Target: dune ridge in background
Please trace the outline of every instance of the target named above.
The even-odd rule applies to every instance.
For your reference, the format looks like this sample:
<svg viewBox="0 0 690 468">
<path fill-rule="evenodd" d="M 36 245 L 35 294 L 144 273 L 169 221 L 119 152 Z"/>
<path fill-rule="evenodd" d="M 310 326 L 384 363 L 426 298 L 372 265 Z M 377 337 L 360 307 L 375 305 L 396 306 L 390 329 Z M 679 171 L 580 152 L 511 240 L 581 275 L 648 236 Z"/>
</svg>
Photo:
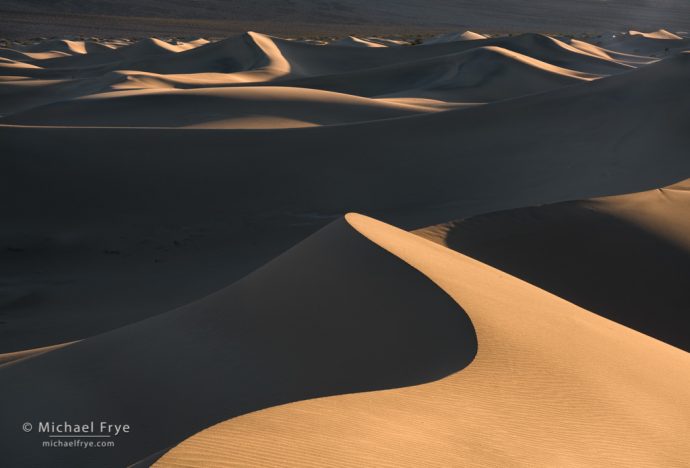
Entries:
<svg viewBox="0 0 690 468">
<path fill-rule="evenodd" d="M 675 29 L 641 32 L 637 29 L 575 38 L 532 33 L 496 36 L 465 31 L 412 40 L 378 33 L 291 40 L 252 31 L 224 38 L 64 39 L 7 43 L 0 50 L 0 205 L 0 442 L 7 463 L 119 466 L 126 464 L 181 466 L 212 464 L 397 466 L 442 465 L 574 465 L 681 466 L 688 457 L 690 364 L 687 351 L 688 193 L 690 133 L 690 40 Z M 104 419 L 132 425 L 132 433 L 118 440 L 117 450 L 37 450 L 40 435 L 16 433 L 23 421 Z"/>
</svg>

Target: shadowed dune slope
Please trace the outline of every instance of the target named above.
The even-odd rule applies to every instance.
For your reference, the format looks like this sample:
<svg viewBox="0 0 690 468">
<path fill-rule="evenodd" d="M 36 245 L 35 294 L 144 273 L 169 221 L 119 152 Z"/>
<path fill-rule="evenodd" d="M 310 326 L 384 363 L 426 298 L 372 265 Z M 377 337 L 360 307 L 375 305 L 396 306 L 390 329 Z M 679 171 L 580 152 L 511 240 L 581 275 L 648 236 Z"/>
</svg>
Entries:
<svg viewBox="0 0 690 468">
<path fill-rule="evenodd" d="M 383 95 L 432 98 L 458 102 L 486 102 L 550 90 L 600 76 L 567 69 L 498 46 L 485 46 L 458 53 L 401 63 L 336 74 L 311 76 L 306 78 L 272 79 L 272 67 L 229 73 L 212 72 L 163 74 L 126 69 L 113 71 L 101 70 L 99 75 L 78 78 L 67 72 L 51 72 L 52 79 L 14 80 L 0 83 L 0 94 L 3 98 L 0 104 L 0 112 L 6 115 L 15 113 L 44 104 L 67 101 L 59 106 L 81 105 L 69 103 L 69 99 L 115 90 L 136 89 L 162 90 L 176 88 L 184 89 L 279 84 L 284 87 L 294 87 L 318 89 L 369 97 Z M 133 127 L 140 119 L 133 110 L 131 115 Z M 93 116 L 84 110 L 82 120 L 89 120 Z M 168 113 L 167 106 L 160 105 L 159 112 Z M 43 120 L 37 119 L 36 124 L 46 124 Z M 136 66 L 126 62 L 123 67 Z M 213 66 L 199 68 L 213 70 Z M 577 64 L 569 63 L 577 69 Z"/>
<path fill-rule="evenodd" d="M 535 93 L 544 92 L 599 77 L 557 67 L 508 50 L 490 46 L 438 58 L 350 73 L 282 82 L 282 87 L 211 88 L 201 83 L 201 88 L 182 91 L 169 86 L 170 77 L 159 75 L 124 73 L 119 77 L 112 74 L 78 87 L 57 83 L 52 86 L 54 92 L 64 97 L 70 88 L 81 94 L 92 89 L 122 88 L 136 81 L 141 87 L 151 83 L 150 91 L 133 90 L 129 93 L 100 93 L 80 99 L 65 100 L 13 114 L 0 120 L 1 123 L 27 125 L 153 127 L 206 125 L 221 128 L 266 128 L 286 126 L 305 126 L 311 124 L 332 124 L 390 118 L 418 114 L 422 109 L 378 101 L 370 101 L 356 96 L 429 98 L 451 102 L 474 103 L 488 102 Z M 37 100 L 35 88 L 28 89 L 21 83 L 3 86 L 22 105 L 26 105 L 24 98 L 28 92 Z M 193 81 L 183 79 L 171 86 L 194 85 Z M 208 84 L 224 85 L 223 81 L 215 82 L 209 77 Z M 341 95 L 316 90 L 332 91 Z"/>
<path fill-rule="evenodd" d="M 284 131 L 168 131 L 164 130 L 0 127 L 7 153 L 1 163 L 4 173 L 13 175 L 1 188 L 22 201 L 6 208 L 7 219 L 22 220 L 40 214 L 43 222 L 54 222 L 62 215 L 100 218 L 153 211 L 163 218 L 172 211 L 176 217 L 204 216 L 222 206 L 231 211 L 240 200 L 244 210 L 292 210 L 299 206 L 312 212 L 333 213 L 352 207 L 368 211 L 410 206 L 434 208 L 444 204 L 452 214 L 452 204 L 467 204 L 461 214 L 520 206 L 638 190 L 673 183 L 690 170 L 685 148 L 689 147 L 686 74 L 690 67 L 690 54 L 682 54 L 634 71 L 541 94 L 470 108 L 359 124 Z M 356 188 L 347 189 L 350 173 L 362 166 L 368 170 L 358 171 Z M 126 168 L 134 160 L 138 169 L 134 174 Z M 663 140 L 665 152 L 655 151 Z M 65 167 L 80 167 L 76 174 Z M 155 173 L 157 184 L 149 183 Z M 273 193 L 285 194 L 277 200 Z M 549 125 L 558 118 L 559 126 Z M 388 169 L 396 165 L 395 175 Z"/>
<path fill-rule="evenodd" d="M 117 450 L 35 450 L 43 434 L 25 434 L 3 450 L 3 462 L 11 466 L 124 466 L 172 445 L 210 425 L 230 417 L 284 403 L 319 396 L 411 385 L 441 378 L 466 366 L 476 354 L 476 338 L 473 326 L 458 304 L 419 272 L 359 234 L 341 218 L 239 282 L 204 299 L 168 313 L 76 343 L 61 349 L 0 367 L 0 436 L 8 441 L 23 421 L 108 421 L 131 424 L 132 433 L 118 437 Z"/>
<path fill-rule="evenodd" d="M 598 46 L 591 43 L 575 39 L 570 39 L 568 43 L 572 46 L 585 52 L 608 60 L 613 60 L 617 62 L 634 66 L 639 66 L 655 62 L 657 59 L 653 57 L 641 55 L 628 54 L 607 49 Z"/>
<path fill-rule="evenodd" d="M 460 303 L 472 320 L 477 333 L 478 352 L 472 363 L 460 372 L 428 384 L 392 390 L 317 399 L 284 405 L 235 418 L 206 430 L 183 442 L 159 460 L 156 467 L 249 466 L 389 466 L 470 466 L 596 466 L 681 467 L 690 456 L 687 440 L 690 435 L 690 354 L 598 316 L 484 264 L 429 241 L 365 217 L 348 215 L 349 222 L 364 235 L 422 272 Z"/>
<path fill-rule="evenodd" d="M 276 47 L 273 38 L 262 34 L 249 32 L 211 43 L 199 43 L 176 46 L 154 38 L 144 39 L 133 44 L 126 45 L 97 54 L 78 54 L 39 61 L 41 69 L 36 76 L 45 77 L 64 75 L 96 76 L 114 70 L 139 70 L 166 74 L 171 73 L 217 72 L 232 73 L 260 69 L 265 70 L 265 74 L 258 74 L 258 80 L 265 76 L 271 77 L 285 73 L 288 68 Z"/>
<path fill-rule="evenodd" d="M 550 90 L 576 81 L 629 71 L 633 65 L 648 63 L 652 58 L 631 59 L 612 52 L 604 52 L 595 47 L 574 47 L 554 38 L 537 34 L 448 42 L 411 47 L 326 47 L 249 32 L 211 43 L 201 40 L 172 44 L 153 38 L 115 46 L 94 43 L 104 49 L 93 52 L 89 42 L 62 41 L 43 47 L 39 42 L 37 49 L 63 49 L 67 51 L 42 52 L 51 56 L 34 57 L 31 52 L 9 49 L 0 50 L 0 71 L 7 79 L 0 83 L 0 114 L 7 115 L 38 106 L 114 90 L 227 87 L 273 85 L 306 87 L 365 96 L 388 95 L 472 102 L 490 101 Z"/>
<path fill-rule="evenodd" d="M 599 76 L 563 68 L 496 46 L 487 46 L 472 49 L 468 51 L 429 59 L 341 74 L 292 80 L 284 83 L 292 86 L 322 89 L 361 96 L 412 97 L 428 98 L 452 102 L 489 102 L 551 90 L 583 81 L 595 79 Z"/>
<path fill-rule="evenodd" d="M 687 331 L 690 326 L 690 291 L 688 284 L 690 273 L 690 180 L 664 189 L 640 193 L 497 212 L 417 230 L 417 234 L 440 243 L 518 277 L 603 316 L 690 352 L 690 338 Z"/>
<path fill-rule="evenodd" d="M 67 74 L 83 76 L 91 76 L 118 69 L 144 71 L 163 74 L 216 72 L 233 73 L 264 69 L 262 74 L 247 75 L 246 81 L 261 81 L 280 78 L 286 75 L 300 77 L 341 73 L 432 58 L 466 51 L 477 47 L 496 46 L 517 52 L 554 65 L 587 73 L 603 74 L 620 72 L 630 68 L 625 65 L 592 55 L 545 35 L 528 33 L 513 37 L 501 37 L 467 41 L 455 41 L 410 47 L 328 47 L 274 37 L 254 32 L 249 32 L 219 41 L 201 45 L 192 49 L 172 53 L 174 46 L 155 39 L 148 39 L 101 54 L 80 54 L 37 61 L 40 67 L 32 76 L 44 78 Z"/>
<path fill-rule="evenodd" d="M 649 33 L 645 33 L 637 31 L 630 31 L 629 33 L 615 34 L 602 38 L 597 45 L 601 45 L 605 48 L 620 52 L 638 54 L 657 56 L 666 56 L 671 53 L 690 48 L 690 38 L 683 38 L 664 30 L 660 30 Z"/>
<path fill-rule="evenodd" d="M 95 53 L 107 51 L 113 49 L 106 45 L 90 41 L 60 40 L 49 40 L 28 46 L 23 47 L 22 50 L 26 52 L 52 52 L 56 51 L 61 52 L 85 54 L 86 53 Z"/>
<path fill-rule="evenodd" d="M 679 54 L 641 68 L 592 81 L 583 81 L 546 92 L 473 107 L 390 119 L 309 128 L 256 130 L 30 127 L 0 125 L 3 156 L 0 160 L 0 204 L 4 221 L 0 236 L 0 264 L 16 279 L 7 282 L 0 339 L 1 352 L 13 352 L 78 340 L 179 306 L 231 282 L 257 265 L 250 257 L 264 255 L 258 265 L 348 209 L 366 212 L 416 228 L 492 211 L 638 191 L 667 185 L 690 176 L 689 91 L 690 54 Z"/>
<path fill-rule="evenodd" d="M 341 73 L 375 67 L 409 62 L 463 52 L 479 47 L 494 46 L 517 52 L 554 65 L 587 73 L 615 73 L 627 70 L 627 66 L 591 55 L 572 47 L 554 38 L 540 34 L 527 33 L 512 37 L 506 36 L 468 41 L 454 41 L 409 47 L 369 48 L 357 47 L 339 48 L 337 54 L 330 48 L 276 38 L 270 38 L 283 56 L 293 65 L 294 73 L 303 75 L 316 75 Z"/>
<path fill-rule="evenodd" d="M 416 45 L 364 34 L 338 42 L 281 38 L 250 32 L 220 40 L 45 41 L 33 47 L 15 43 L 0 52 L 0 437 L 0 466 L 144 466 L 165 452 L 160 466 L 512 466 L 683 466 L 690 457 L 690 357 L 687 337 L 690 265 L 688 182 L 652 192 L 619 195 L 667 186 L 690 177 L 690 52 L 683 34 L 631 32 L 578 40 L 534 34 L 488 38 L 467 33 Z M 21 432 L 23 422 L 100 421 L 131 425 L 131 433 L 118 436 L 116 450 L 38 449 L 46 434 Z M 430 226 L 414 235 L 351 211 L 364 212 L 409 229 Z"/>
</svg>

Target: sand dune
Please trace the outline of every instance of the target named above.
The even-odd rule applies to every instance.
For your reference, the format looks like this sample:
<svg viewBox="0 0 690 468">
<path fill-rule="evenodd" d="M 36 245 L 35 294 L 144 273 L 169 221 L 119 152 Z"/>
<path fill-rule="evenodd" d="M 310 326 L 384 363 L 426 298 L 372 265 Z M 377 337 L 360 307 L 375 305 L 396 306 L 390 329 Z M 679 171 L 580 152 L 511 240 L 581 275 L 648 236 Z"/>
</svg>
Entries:
<svg viewBox="0 0 690 468">
<path fill-rule="evenodd" d="M 342 212 L 355 209 L 418 227 L 497 210 L 637 191 L 666 185 L 689 176 L 686 80 L 690 54 L 681 54 L 593 81 L 548 71 L 549 65 L 481 46 L 465 53 L 483 58 L 487 69 L 503 63 L 505 73 L 490 77 L 511 85 L 492 88 L 478 66 L 478 87 L 459 88 L 468 99 L 483 89 L 534 93 L 524 96 L 482 96 L 506 99 L 479 106 L 451 108 L 440 93 L 429 102 L 426 89 L 410 87 L 404 99 L 366 100 L 308 90 L 272 89 L 171 90 L 182 80 L 211 89 L 216 75 L 176 77 L 166 82 L 163 91 L 104 94 L 127 82 L 128 72 L 120 71 L 90 79 L 47 81 L 29 79 L 0 82 L 0 91 L 12 90 L 2 101 L 23 112 L 4 116 L 6 123 L 24 116 L 23 125 L 0 125 L 5 153 L 0 165 L 4 220 L 2 262 L 17 278 L 6 285 L 10 313 L 2 331 L 3 353 L 75 341 L 179 306 L 236 280 Z M 56 127 L 61 110 L 44 127 L 30 121 L 31 107 L 49 104 L 72 114 L 75 123 L 143 126 L 214 121 L 199 107 L 177 112 L 174 103 L 211 101 L 210 108 L 224 107 L 213 93 L 234 95 L 233 108 L 221 111 L 232 120 L 239 117 L 241 99 L 264 111 L 232 125 L 246 127 L 304 125 L 305 116 L 320 124 L 318 128 L 246 130 Z M 291 50 L 293 59 L 303 59 L 314 51 L 342 51 L 356 63 L 337 65 L 345 69 L 364 67 L 369 54 L 385 53 L 392 62 L 430 50 L 435 54 L 449 45 L 376 48 L 333 48 L 303 44 Z M 237 38 L 167 55 L 168 60 L 203 61 L 245 39 Z M 407 77 L 387 75 L 385 87 L 372 82 L 370 91 L 391 93 Z M 310 112 L 289 96 L 320 97 Z M 139 74 L 142 89 L 155 90 L 159 77 Z M 556 88 L 543 92 L 530 85 L 530 79 L 544 79 Z M 567 50 L 547 38 L 547 42 L 574 59 L 591 56 Z M 274 73 L 252 68 L 250 53 L 241 67 L 248 73 Z M 124 102 L 120 113 L 95 111 Z M 516 70 L 525 70 L 525 81 L 510 80 Z M 127 105 L 148 100 L 162 104 L 150 106 Z M 70 101 L 69 93 L 95 96 Z M 467 79 L 459 66 L 456 81 Z M 82 310 L 98 311 L 85 319 Z M 444 83 L 453 93 L 453 79 Z M 60 259 L 47 266 L 44 258 Z M 330 62 L 313 69 L 334 67 Z"/>
<path fill-rule="evenodd" d="M 32 107 L 103 92 L 122 89 L 197 88 L 276 84 L 319 89 L 368 97 L 385 96 L 438 99 L 455 102 L 487 102 L 551 89 L 577 81 L 568 78 L 589 79 L 630 69 L 627 63 L 605 54 L 597 56 L 548 37 L 536 35 L 437 44 L 423 47 L 388 47 L 375 50 L 351 48 L 337 50 L 279 39 L 255 33 L 250 33 L 213 43 L 198 41 L 175 46 L 156 39 L 143 40 L 96 54 L 79 52 L 51 59 L 19 61 L 21 52 L 12 52 L 10 60 L 0 64 L 0 68 L 24 68 L 23 76 L 35 79 L 30 83 L 0 83 L 0 93 L 3 97 L 0 113 L 7 115 Z"/>
<path fill-rule="evenodd" d="M 657 60 L 656 58 L 640 55 L 627 54 L 606 49 L 587 42 L 575 39 L 571 39 L 569 42 L 572 46 L 585 52 L 608 60 L 613 60 L 617 62 L 635 66 L 643 65 L 651 63 Z"/>
<path fill-rule="evenodd" d="M 689 354 L 599 317 L 506 274 L 420 238 L 364 217 L 349 215 L 348 220 L 359 232 L 425 274 L 466 310 L 476 328 L 479 345 L 476 358 L 466 369 L 433 383 L 394 390 L 316 399 L 277 407 L 232 419 L 193 436 L 165 455 L 154 466 L 305 466 L 604 466 L 682 466 L 690 455 L 686 441 L 689 436 L 690 392 L 686 384 L 690 375 Z"/>
<path fill-rule="evenodd" d="M 681 37 L 670 33 L 664 30 L 660 30 L 652 33 L 643 33 L 636 31 L 632 31 L 625 33 L 615 34 L 598 42 L 604 47 L 619 52 L 647 55 L 657 57 L 663 57 L 678 51 L 690 48 L 690 39 Z"/>
<path fill-rule="evenodd" d="M 448 33 L 433 37 L 424 41 L 423 44 L 432 44 L 448 42 L 471 40 L 486 39 L 486 36 L 469 30 L 461 33 Z"/>
<path fill-rule="evenodd" d="M 632 30 L 627 33 L 631 36 L 641 36 L 649 39 L 662 40 L 680 40 L 683 38 L 679 36 L 663 29 L 652 32 L 646 32 L 636 31 Z"/>
<path fill-rule="evenodd" d="M 368 99 L 317 90 L 275 87 L 207 88 L 201 90 L 147 90 L 104 93 L 69 101 L 56 103 L 15 114 L 5 119 L 0 119 L 0 123 L 58 126 L 99 127 L 175 127 L 198 128 L 290 128 L 321 125 L 329 125 L 408 116 L 428 112 L 429 108 L 384 101 Z"/>
<path fill-rule="evenodd" d="M 24 51 L 34 53 L 39 52 L 60 52 L 72 54 L 83 54 L 90 53 L 90 54 L 112 50 L 110 46 L 92 41 L 56 40 L 48 40 L 22 48 Z"/>
<path fill-rule="evenodd" d="M 109 466 L 123 466 L 176 443 L 195 432 L 228 417 L 287 402 L 319 396 L 416 384 L 439 378 L 466 367 L 477 352 L 474 328 L 460 307 L 423 275 L 360 235 L 345 221 L 340 219 L 239 282 L 200 301 L 156 317 L 0 368 L 3 383 L 0 410 L 3 414 L 2 437 L 10 437 L 19 420 L 65 420 L 97 417 L 112 421 L 127 421 L 137 430 L 119 440 L 118 450 L 106 454 Z M 32 434 L 3 450 L 3 461 L 10 464 L 87 466 L 100 463 L 104 454 L 86 450 L 32 450 L 42 435 Z M 159 431 L 161 419 L 169 421 L 164 431 Z"/>
<path fill-rule="evenodd" d="M 5 42 L 0 52 L 0 437 L 4 465 L 148 466 L 161 456 L 160 466 L 511 466 L 682 466 L 688 457 L 690 409 L 687 319 L 689 261 L 688 182 L 690 176 L 689 45 L 685 37 L 664 31 L 571 36 L 448 34 L 394 36 L 354 30 L 305 40 L 250 32 L 217 40 L 188 37 L 55 39 L 26 44 Z M 17 432 L 23 421 L 96 419 L 132 425 L 113 450 L 38 450 L 41 434 Z M 352 212 L 363 212 L 416 232 L 404 231 Z"/>
<path fill-rule="evenodd" d="M 550 90 L 585 80 L 597 79 L 601 76 L 563 68 L 496 46 L 485 46 L 460 53 L 400 64 L 329 76 L 322 76 L 286 82 L 292 86 L 315 88 L 362 96 L 383 97 L 409 97 L 435 99 L 450 102 L 478 103 L 495 101 Z"/>
<path fill-rule="evenodd" d="M 690 272 L 690 218 L 686 215 L 690 209 L 690 182 L 686 181 L 667 188 L 640 193 L 519 209 L 488 214 L 420 229 L 417 233 L 516 276 L 594 312 L 690 352 L 690 340 L 686 332 L 690 319 L 686 313 L 690 299 L 687 283 Z"/>
<path fill-rule="evenodd" d="M 359 38 L 353 36 L 349 36 L 349 37 L 331 42 L 327 45 L 338 46 L 361 47 L 386 47 L 385 45 L 380 43 Z"/>
</svg>

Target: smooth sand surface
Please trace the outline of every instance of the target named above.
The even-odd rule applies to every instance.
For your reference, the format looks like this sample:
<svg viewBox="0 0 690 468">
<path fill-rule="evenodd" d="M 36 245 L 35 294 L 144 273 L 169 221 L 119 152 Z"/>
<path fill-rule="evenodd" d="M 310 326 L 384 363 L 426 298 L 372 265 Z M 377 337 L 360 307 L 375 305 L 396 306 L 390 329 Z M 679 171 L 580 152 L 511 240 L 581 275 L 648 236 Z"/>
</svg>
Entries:
<svg viewBox="0 0 690 468">
<path fill-rule="evenodd" d="M 602 318 L 502 272 L 422 238 L 359 215 L 348 215 L 347 219 L 359 232 L 424 274 L 462 306 L 476 328 L 479 346 L 475 360 L 464 370 L 433 383 L 401 389 L 317 399 L 268 409 L 229 420 L 195 435 L 166 454 L 153 466 L 412 466 L 683 466 L 690 455 L 688 444 L 690 412 L 690 354 Z"/>
<path fill-rule="evenodd" d="M 9 440 L 23 421 L 104 420 L 130 424 L 133 432 L 118 439 L 118 450 L 34 450 L 43 435 L 32 433 L 3 448 L 3 462 L 11 466 L 94 466 L 124 466 L 171 446 L 190 435 L 225 418 L 292 401 L 321 396 L 418 384 L 440 378 L 465 367 L 475 356 L 477 345 L 474 329 L 465 312 L 421 273 L 368 240 L 341 218 L 235 284 L 204 299 L 144 321 L 80 341 L 67 347 L 1 366 L 0 436 Z"/>
<path fill-rule="evenodd" d="M 416 466 L 596 465 L 679 466 L 688 458 L 689 402 L 686 305 L 689 262 L 687 183 L 672 185 L 690 177 L 689 46 L 682 34 L 646 30 L 585 36 L 455 34 L 428 41 L 352 31 L 349 38 L 285 39 L 253 31 L 224 38 L 75 38 L 3 44 L 0 55 L 0 447 L 6 465 L 145 466 L 191 436 L 161 460 L 161 464 Z M 17 432 L 24 421 L 96 419 L 132 425 L 115 450 L 38 450 L 40 434 Z M 362 212 L 417 233 L 412 234 L 347 211 Z"/>
<path fill-rule="evenodd" d="M 690 290 L 687 286 L 690 268 L 690 180 L 669 187 L 640 193 L 510 210 L 487 214 L 419 229 L 416 233 L 516 276 L 589 310 L 688 351 L 690 347 L 688 305 L 690 301 Z"/>
</svg>

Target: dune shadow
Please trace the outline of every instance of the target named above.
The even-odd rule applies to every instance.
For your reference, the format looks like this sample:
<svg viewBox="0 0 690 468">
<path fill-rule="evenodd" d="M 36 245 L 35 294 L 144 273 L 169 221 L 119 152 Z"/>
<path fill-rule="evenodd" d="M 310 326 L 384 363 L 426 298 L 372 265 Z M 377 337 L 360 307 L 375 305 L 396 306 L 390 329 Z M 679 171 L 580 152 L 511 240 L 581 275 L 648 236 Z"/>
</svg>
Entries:
<svg viewBox="0 0 690 468">
<path fill-rule="evenodd" d="M 477 339 L 471 321 L 457 303 L 421 273 L 359 234 L 344 219 L 333 223 L 241 281 L 202 300 L 176 310 L 82 341 L 71 346 L 0 369 L 1 437 L 10 443 L 2 457 L 11 465 L 21 462 L 37 465 L 90 466 L 121 465 L 138 461 L 215 423 L 259 409 L 310 398 L 420 384 L 441 378 L 466 367 L 477 353 Z M 23 421 L 87 421 L 92 420 L 131 424 L 132 432 L 118 438 L 117 451 L 81 450 L 34 450 L 43 435 L 17 432 Z"/>
<path fill-rule="evenodd" d="M 522 279 L 595 313 L 690 352 L 690 336 L 687 331 L 690 324 L 689 303 L 690 253 L 649 231 L 618 217 L 596 211 L 583 202 L 568 202 L 499 212 L 471 218 L 454 223 L 447 235 L 446 242 L 449 247 Z"/>
</svg>

